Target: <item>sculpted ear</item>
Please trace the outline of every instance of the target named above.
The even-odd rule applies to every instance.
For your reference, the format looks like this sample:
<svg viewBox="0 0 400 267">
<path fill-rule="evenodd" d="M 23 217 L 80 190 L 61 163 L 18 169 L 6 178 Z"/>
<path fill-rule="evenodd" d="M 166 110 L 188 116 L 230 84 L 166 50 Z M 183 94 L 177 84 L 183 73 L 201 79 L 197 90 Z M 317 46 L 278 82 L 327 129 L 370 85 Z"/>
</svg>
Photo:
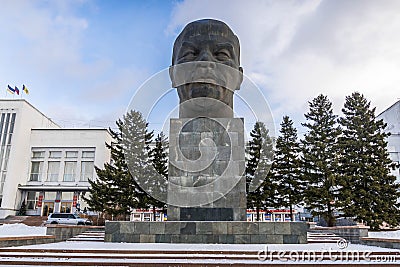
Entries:
<svg viewBox="0 0 400 267">
<path fill-rule="evenodd" d="M 238 67 L 240 68 L 238 69 L 240 73 L 238 78 L 238 82 L 236 90 L 239 90 L 240 88 L 240 86 L 243 81 L 243 69 L 242 67 Z"/>
<path fill-rule="evenodd" d="M 174 79 L 175 76 L 174 73 L 175 69 L 175 65 L 171 65 L 169 68 L 169 74 L 172 84 L 172 88 L 176 88 L 177 86 L 175 81 L 175 77 Z"/>
</svg>

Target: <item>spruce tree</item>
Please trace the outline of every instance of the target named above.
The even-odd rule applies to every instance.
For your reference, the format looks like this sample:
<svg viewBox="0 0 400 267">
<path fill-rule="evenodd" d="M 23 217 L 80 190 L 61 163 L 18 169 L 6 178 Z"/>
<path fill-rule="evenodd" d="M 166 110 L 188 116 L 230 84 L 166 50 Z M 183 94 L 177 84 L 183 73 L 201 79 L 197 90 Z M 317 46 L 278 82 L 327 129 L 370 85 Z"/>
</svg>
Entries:
<svg viewBox="0 0 400 267">
<path fill-rule="evenodd" d="M 121 197 L 121 202 L 132 209 L 139 208 L 150 208 L 149 200 L 150 198 L 147 192 L 143 189 L 147 183 L 151 183 L 153 170 L 150 157 L 150 146 L 154 133 L 147 130 L 148 124 L 145 120 L 140 112 L 132 110 L 125 115 L 124 114 L 123 120 L 118 120 L 117 123 L 118 128 L 121 134 L 120 144 L 121 151 L 123 154 L 123 159 L 125 163 L 126 171 L 129 175 L 125 179 L 121 180 L 121 191 L 125 195 Z"/>
<path fill-rule="evenodd" d="M 268 173 L 272 163 L 273 155 L 273 140 L 269 135 L 264 123 L 260 122 L 256 122 L 250 134 L 252 138 L 249 142 L 247 150 L 248 157 L 247 159 L 245 171 L 246 181 L 247 207 L 253 209 L 255 208 L 257 216 L 256 220 L 260 221 L 260 210 L 268 206 L 273 203 L 274 189 L 273 185 L 268 178 Z"/>
<path fill-rule="evenodd" d="M 391 175 L 391 169 L 395 169 L 395 164 L 390 159 L 387 150 L 387 143 L 386 139 L 389 134 L 384 132 L 386 125 L 382 120 L 377 120 L 375 114 L 375 108 L 370 108 L 370 102 L 361 94 L 356 92 L 351 95 L 346 97 L 344 107 L 342 110 L 344 117 L 339 120 L 343 128 L 343 136 L 339 139 L 339 143 L 341 151 L 340 164 L 340 182 L 341 188 L 339 198 L 342 205 L 345 216 L 355 217 L 358 222 L 364 222 L 374 230 L 379 229 L 383 222 L 387 223 L 392 226 L 399 225 L 399 209 L 398 198 L 400 197 L 399 190 L 399 186 L 394 175 Z"/>
<path fill-rule="evenodd" d="M 337 170 L 337 140 L 342 131 L 337 123 L 337 115 L 333 114 L 332 104 L 327 97 L 321 94 L 309 102 L 309 112 L 305 114 L 307 122 L 302 125 L 308 129 L 302 141 L 302 165 L 303 179 L 307 186 L 305 192 L 305 199 L 306 207 L 311 210 L 314 216 L 319 215 L 325 220 L 328 226 L 335 226 L 335 218 L 334 213 L 338 205 L 336 201 L 337 193 L 337 186 L 336 182 Z"/>
<path fill-rule="evenodd" d="M 89 205 L 91 210 L 103 212 L 114 216 L 123 215 L 127 217 L 134 208 L 146 208 L 149 206 L 148 202 L 149 196 L 140 186 L 140 182 L 151 173 L 150 168 L 148 149 L 153 133 L 147 131 L 147 125 L 140 112 L 130 111 L 116 122 L 118 129 L 117 131 L 110 130 L 113 140 L 110 144 L 106 144 L 111 154 L 111 163 L 104 163 L 104 170 L 96 167 L 97 179 L 93 181 L 89 180 L 90 185 L 88 197 L 83 198 Z"/>
<path fill-rule="evenodd" d="M 19 216 L 25 216 L 27 211 L 27 208 L 26 203 L 24 200 L 21 204 L 20 208 L 17 214 Z"/>
<path fill-rule="evenodd" d="M 154 184 L 155 188 L 159 189 L 161 192 L 154 192 L 156 195 L 165 194 L 167 193 L 160 190 L 164 190 L 168 187 L 166 186 L 168 178 L 168 142 L 167 138 L 162 131 L 157 136 L 154 141 L 155 145 L 150 151 L 150 155 L 152 162 L 153 167 L 157 172 L 163 179 L 155 179 Z M 155 209 L 159 208 L 166 209 L 166 204 L 165 202 L 153 197 L 151 197 L 148 202 L 153 208 L 153 219 L 155 222 Z"/>
<path fill-rule="evenodd" d="M 282 207 L 290 207 L 290 217 L 293 221 L 293 207 L 302 201 L 303 185 L 300 178 L 299 163 L 299 158 L 300 146 L 297 139 L 297 131 L 293 124 L 292 120 L 288 116 L 284 116 L 281 125 L 280 134 L 276 141 L 276 144 L 274 160 L 271 171 L 272 179 L 277 183 L 277 197 L 276 195 L 277 204 Z"/>
<path fill-rule="evenodd" d="M 106 147 L 110 150 L 111 158 L 111 163 L 105 163 L 103 170 L 95 166 L 95 170 L 97 174 L 97 180 L 89 180 L 90 187 L 89 188 L 89 197 L 84 196 L 83 198 L 88 204 L 91 210 L 111 215 L 116 217 L 122 214 L 128 213 L 130 207 L 122 205 L 119 198 L 121 194 L 120 187 L 120 182 L 125 179 L 124 176 L 128 175 L 123 153 L 119 144 L 120 138 L 120 133 L 109 129 L 110 132 L 114 140 L 110 144 L 106 144 Z"/>
</svg>

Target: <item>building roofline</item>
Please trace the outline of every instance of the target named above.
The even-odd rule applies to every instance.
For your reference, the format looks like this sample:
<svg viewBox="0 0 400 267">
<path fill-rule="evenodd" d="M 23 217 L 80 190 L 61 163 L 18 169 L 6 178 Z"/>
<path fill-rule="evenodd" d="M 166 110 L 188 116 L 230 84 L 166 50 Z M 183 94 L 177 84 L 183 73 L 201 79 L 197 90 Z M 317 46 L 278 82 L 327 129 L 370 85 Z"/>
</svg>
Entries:
<svg viewBox="0 0 400 267">
<path fill-rule="evenodd" d="M 107 128 L 32 128 L 31 131 L 106 131 L 111 137 L 112 135 L 109 129 Z"/>
<path fill-rule="evenodd" d="M 380 113 L 375 117 L 378 117 L 382 115 L 382 114 L 393 107 L 400 102 L 400 100 L 398 100 L 389 107 Z"/>
<path fill-rule="evenodd" d="M 89 186 L 80 185 L 76 186 L 56 185 L 23 185 L 19 184 L 18 187 L 20 190 L 24 190 L 29 191 L 29 190 L 48 191 L 73 191 L 87 191 L 89 190 Z"/>
<path fill-rule="evenodd" d="M 108 129 L 106 128 L 58 128 L 60 129 L 56 128 L 33 128 L 30 130 L 48 130 L 52 131 L 69 130 L 104 130 L 108 131 Z"/>
<path fill-rule="evenodd" d="M 47 119 L 49 120 L 57 126 L 61 128 L 61 126 L 59 125 L 50 118 L 47 116 L 42 112 L 38 109 L 25 99 L 0 99 L 0 101 L 18 102 L 25 102 L 27 104 L 43 116 Z"/>
</svg>

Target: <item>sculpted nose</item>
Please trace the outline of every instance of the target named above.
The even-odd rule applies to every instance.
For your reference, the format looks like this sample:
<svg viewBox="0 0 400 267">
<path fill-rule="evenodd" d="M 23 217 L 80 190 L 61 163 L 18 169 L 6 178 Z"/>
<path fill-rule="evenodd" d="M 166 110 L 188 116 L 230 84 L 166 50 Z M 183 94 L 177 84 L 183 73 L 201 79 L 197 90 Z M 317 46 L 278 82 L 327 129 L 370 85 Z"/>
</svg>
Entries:
<svg viewBox="0 0 400 267">
<path fill-rule="evenodd" d="M 206 49 L 206 51 L 202 51 L 199 55 L 197 59 L 198 63 L 197 62 L 196 66 L 198 69 L 198 71 L 203 72 L 207 70 L 207 72 L 212 70 L 215 69 L 215 61 L 213 58 L 213 57 L 209 50 L 208 52 Z"/>
<path fill-rule="evenodd" d="M 211 51 L 204 50 L 202 51 L 201 52 L 198 57 L 198 61 L 212 61 L 212 56 L 210 52 Z"/>
</svg>

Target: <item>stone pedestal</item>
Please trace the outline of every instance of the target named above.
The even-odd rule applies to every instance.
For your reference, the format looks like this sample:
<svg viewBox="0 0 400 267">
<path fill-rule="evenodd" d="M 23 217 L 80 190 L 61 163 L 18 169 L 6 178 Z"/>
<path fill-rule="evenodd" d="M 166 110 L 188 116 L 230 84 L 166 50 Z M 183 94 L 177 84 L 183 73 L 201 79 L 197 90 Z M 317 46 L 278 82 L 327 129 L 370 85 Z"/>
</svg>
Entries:
<svg viewBox="0 0 400 267">
<path fill-rule="evenodd" d="M 198 118 L 189 118 L 171 119 L 169 139 L 169 176 L 168 199 L 168 221 L 246 221 L 246 189 L 244 173 L 245 161 L 243 120 L 236 118 L 210 118 L 200 117 Z"/>
<path fill-rule="evenodd" d="M 196 243 L 213 244 L 217 243 L 222 244 L 303 244 L 307 243 L 307 225 L 303 222 L 246 222 L 224 221 L 197 221 L 185 222 L 181 221 L 151 222 L 114 222 L 110 221 L 106 223 L 105 242 L 151 243 Z"/>
</svg>

